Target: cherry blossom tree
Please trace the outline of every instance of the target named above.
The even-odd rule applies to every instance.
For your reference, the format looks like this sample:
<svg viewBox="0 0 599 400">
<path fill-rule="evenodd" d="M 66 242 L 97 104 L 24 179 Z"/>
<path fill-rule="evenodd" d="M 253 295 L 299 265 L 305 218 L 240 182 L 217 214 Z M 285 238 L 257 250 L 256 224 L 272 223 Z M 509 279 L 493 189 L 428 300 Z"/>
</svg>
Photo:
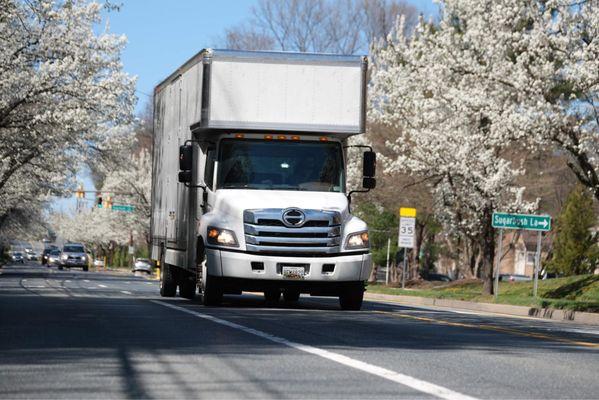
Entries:
<svg viewBox="0 0 599 400">
<path fill-rule="evenodd" d="M 491 224 L 491 215 L 495 210 L 524 211 L 533 209 L 534 204 L 523 201 L 523 189 L 515 186 L 514 181 L 523 171 L 507 157 L 510 147 L 524 136 L 524 132 L 507 130 L 494 122 L 506 112 L 502 99 L 508 96 L 500 90 L 480 83 L 481 78 L 474 75 L 472 71 L 485 71 L 494 60 L 480 56 L 486 50 L 479 42 L 470 43 L 469 34 L 476 38 L 486 37 L 491 42 L 494 28 L 486 28 L 486 24 L 512 32 L 514 27 L 504 25 L 513 17 L 512 12 L 526 2 L 517 0 L 485 1 L 449 0 L 443 4 L 444 13 L 438 27 L 421 20 L 414 33 L 409 38 L 404 34 L 403 19 L 399 19 L 397 25 L 387 41 L 374 47 L 373 52 L 374 63 L 371 93 L 371 119 L 396 128 L 397 139 L 386 144 L 397 156 L 386 159 L 386 172 L 409 174 L 428 184 L 433 195 L 437 217 L 448 232 L 465 237 L 479 246 L 483 263 L 484 293 L 492 293 L 493 262 L 495 255 L 495 234 Z M 515 108 L 510 116 L 515 119 L 521 118 Z"/>
<path fill-rule="evenodd" d="M 134 91 L 135 80 L 122 71 L 120 56 L 126 40 L 124 36 L 96 32 L 102 6 L 98 3 L 81 0 L 62 1 L 56 0 L 0 0 L 0 224 L 6 214 L 26 203 L 31 204 L 43 202 L 49 194 L 61 194 L 73 185 L 75 173 L 81 161 L 100 152 L 110 130 L 102 127 L 126 123 L 131 120 L 135 100 Z"/>
</svg>

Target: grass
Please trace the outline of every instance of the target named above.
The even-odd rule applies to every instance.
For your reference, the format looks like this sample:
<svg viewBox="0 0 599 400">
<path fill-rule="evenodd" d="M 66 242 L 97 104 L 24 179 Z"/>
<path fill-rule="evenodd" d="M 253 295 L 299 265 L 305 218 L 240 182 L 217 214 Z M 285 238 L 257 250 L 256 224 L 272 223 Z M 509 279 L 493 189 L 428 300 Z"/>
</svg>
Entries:
<svg viewBox="0 0 599 400">
<path fill-rule="evenodd" d="M 434 286 L 427 282 L 414 288 L 404 289 L 377 284 L 370 284 L 367 289 L 371 293 L 376 293 L 436 298 L 516 305 L 590 312 L 599 312 L 599 275 L 581 275 L 555 279 L 539 280 L 538 295 L 537 299 L 532 298 L 533 282 L 500 282 L 499 295 L 496 302 L 493 296 L 482 295 L 482 282 L 478 280 L 469 280 L 457 281 L 438 286 Z"/>
</svg>

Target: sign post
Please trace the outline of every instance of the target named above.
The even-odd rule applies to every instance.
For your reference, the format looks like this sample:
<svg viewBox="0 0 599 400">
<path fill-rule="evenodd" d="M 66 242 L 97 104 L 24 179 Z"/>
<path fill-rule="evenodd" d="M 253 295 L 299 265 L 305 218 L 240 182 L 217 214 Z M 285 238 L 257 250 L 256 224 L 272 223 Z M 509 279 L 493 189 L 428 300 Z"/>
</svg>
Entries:
<svg viewBox="0 0 599 400">
<path fill-rule="evenodd" d="M 402 289 L 405 288 L 405 278 L 407 266 L 407 249 L 414 248 L 416 213 L 416 208 L 402 208 L 400 210 L 400 219 L 398 241 L 398 248 L 404 248 L 404 255 L 402 271 Z"/>
<path fill-rule="evenodd" d="M 492 226 L 497 229 L 500 229 L 499 236 L 499 251 L 496 260 L 496 270 L 494 290 L 495 294 L 495 298 L 497 298 L 499 289 L 499 284 L 500 262 L 502 251 L 502 235 L 504 229 L 529 230 L 538 232 L 537 245 L 535 256 L 535 263 L 533 277 L 534 282 L 533 287 L 533 296 L 537 297 L 538 281 L 538 276 L 540 265 L 542 237 L 542 233 L 551 230 L 551 217 L 547 215 L 514 214 L 494 212 L 492 216 Z"/>
<path fill-rule="evenodd" d="M 387 251 L 386 265 L 385 284 L 388 285 L 389 283 L 389 267 L 390 249 L 390 238 L 388 238 Z"/>
</svg>

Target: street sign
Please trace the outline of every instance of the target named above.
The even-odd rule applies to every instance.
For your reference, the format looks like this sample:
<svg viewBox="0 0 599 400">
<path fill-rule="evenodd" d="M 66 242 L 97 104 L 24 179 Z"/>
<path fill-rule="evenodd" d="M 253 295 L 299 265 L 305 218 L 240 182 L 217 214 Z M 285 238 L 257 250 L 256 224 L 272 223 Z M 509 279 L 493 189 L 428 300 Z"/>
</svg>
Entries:
<svg viewBox="0 0 599 400">
<path fill-rule="evenodd" d="M 133 212 L 135 208 L 133 205 L 119 204 L 113 204 L 112 206 L 112 210 L 114 211 L 129 212 Z"/>
<path fill-rule="evenodd" d="M 521 229 L 526 230 L 541 231 L 545 232 L 551 230 L 551 217 L 547 215 L 534 215 L 516 214 L 502 213 L 494 212 L 492 218 L 492 227 L 499 229 Z"/>
<path fill-rule="evenodd" d="M 414 248 L 414 243 L 416 215 L 416 208 L 400 208 L 400 220 L 398 242 L 398 247 L 409 248 Z"/>
</svg>

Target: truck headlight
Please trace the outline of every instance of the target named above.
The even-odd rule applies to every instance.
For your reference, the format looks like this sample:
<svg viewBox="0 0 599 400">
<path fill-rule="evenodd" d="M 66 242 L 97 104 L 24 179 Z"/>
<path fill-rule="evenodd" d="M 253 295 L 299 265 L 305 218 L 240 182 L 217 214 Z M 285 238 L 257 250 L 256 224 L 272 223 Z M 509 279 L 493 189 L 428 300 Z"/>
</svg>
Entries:
<svg viewBox="0 0 599 400">
<path fill-rule="evenodd" d="M 362 249 L 369 248 L 369 236 L 367 230 L 362 232 L 354 233 L 349 235 L 346 241 L 345 249 Z"/>
<path fill-rule="evenodd" d="M 213 227 L 208 227 L 207 234 L 207 240 L 209 244 L 219 245 L 221 246 L 238 247 L 238 243 L 234 232 L 230 230 L 226 229 L 219 228 Z"/>
</svg>

